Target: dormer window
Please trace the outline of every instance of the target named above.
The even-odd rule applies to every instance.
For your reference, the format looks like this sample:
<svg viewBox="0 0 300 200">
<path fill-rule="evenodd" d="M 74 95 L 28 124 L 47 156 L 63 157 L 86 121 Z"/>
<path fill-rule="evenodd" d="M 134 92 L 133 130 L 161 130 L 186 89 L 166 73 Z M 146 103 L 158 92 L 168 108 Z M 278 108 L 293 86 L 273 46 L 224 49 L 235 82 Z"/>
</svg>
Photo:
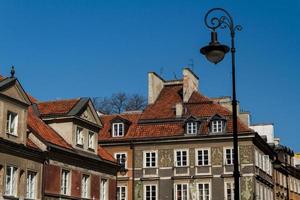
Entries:
<svg viewBox="0 0 300 200">
<path fill-rule="evenodd" d="M 211 123 L 211 132 L 214 133 L 219 133 L 224 132 L 225 126 L 225 121 L 223 120 L 213 120 Z"/>
<path fill-rule="evenodd" d="M 13 135 L 17 136 L 17 129 L 18 119 L 18 115 L 16 113 L 9 111 L 7 113 L 7 133 Z"/>
<path fill-rule="evenodd" d="M 222 116 L 218 114 L 214 115 L 209 121 L 210 121 L 209 125 L 210 133 L 224 133 L 226 129 L 226 118 L 225 118 Z"/>
<path fill-rule="evenodd" d="M 113 132 L 113 137 L 123 137 L 124 135 L 124 123 L 114 123 L 112 124 Z"/>
<path fill-rule="evenodd" d="M 94 141 L 95 140 L 94 135 L 95 135 L 94 132 L 89 131 L 88 138 L 88 148 L 90 149 L 94 149 L 95 148 Z"/>
<path fill-rule="evenodd" d="M 198 123 L 193 121 L 194 122 L 187 122 L 186 127 L 186 134 L 197 134 L 197 131 Z"/>
<path fill-rule="evenodd" d="M 77 127 L 76 132 L 76 145 L 83 146 L 83 128 L 79 127 Z"/>
</svg>

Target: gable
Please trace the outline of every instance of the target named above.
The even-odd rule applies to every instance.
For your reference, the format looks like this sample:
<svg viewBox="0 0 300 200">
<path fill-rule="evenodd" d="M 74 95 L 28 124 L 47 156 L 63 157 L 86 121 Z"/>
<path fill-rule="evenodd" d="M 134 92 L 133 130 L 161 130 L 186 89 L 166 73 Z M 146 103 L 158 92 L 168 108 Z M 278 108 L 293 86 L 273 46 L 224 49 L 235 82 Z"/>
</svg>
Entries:
<svg viewBox="0 0 300 200">
<path fill-rule="evenodd" d="M 7 86 L 2 88 L 2 92 L 1 90 L 0 93 L 4 95 L 19 101 L 29 105 L 31 104 L 30 100 L 23 89 L 19 82 L 17 80 L 13 82 L 15 83 L 7 84 Z"/>
<path fill-rule="evenodd" d="M 90 100 L 88 102 L 80 114 L 80 118 L 81 118 L 88 121 L 98 125 L 101 125 L 101 122 L 95 109 L 94 108 L 94 107 Z"/>
</svg>

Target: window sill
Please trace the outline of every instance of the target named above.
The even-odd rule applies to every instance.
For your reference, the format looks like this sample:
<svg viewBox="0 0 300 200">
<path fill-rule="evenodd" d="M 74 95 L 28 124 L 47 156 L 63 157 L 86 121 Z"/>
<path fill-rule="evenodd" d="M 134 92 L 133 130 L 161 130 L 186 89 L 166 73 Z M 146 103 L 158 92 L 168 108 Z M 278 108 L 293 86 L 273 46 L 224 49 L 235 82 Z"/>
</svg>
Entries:
<svg viewBox="0 0 300 200">
<path fill-rule="evenodd" d="M 76 144 L 76 147 L 83 148 L 83 144 Z"/>
<path fill-rule="evenodd" d="M 15 200 L 19 200 L 19 198 L 15 196 L 5 195 L 2 196 L 6 199 Z"/>
<path fill-rule="evenodd" d="M 95 152 L 95 149 L 94 148 L 90 148 L 89 146 L 88 151 L 93 152 Z"/>
<path fill-rule="evenodd" d="M 17 136 L 18 138 L 18 134 L 15 134 L 7 132 L 6 134 L 9 136 L 12 136 L 16 138 Z"/>
</svg>

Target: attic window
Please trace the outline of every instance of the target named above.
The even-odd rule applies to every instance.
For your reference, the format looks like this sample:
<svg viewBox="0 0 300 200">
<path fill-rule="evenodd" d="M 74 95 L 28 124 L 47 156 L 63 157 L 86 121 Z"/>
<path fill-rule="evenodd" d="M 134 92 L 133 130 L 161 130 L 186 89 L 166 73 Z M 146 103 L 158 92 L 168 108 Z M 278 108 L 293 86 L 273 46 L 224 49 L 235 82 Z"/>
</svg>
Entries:
<svg viewBox="0 0 300 200">
<path fill-rule="evenodd" d="M 225 128 L 225 121 L 223 120 L 213 120 L 211 123 L 211 132 L 214 133 L 219 133 L 224 132 Z"/>
<path fill-rule="evenodd" d="M 113 133 L 113 137 L 123 137 L 124 135 L 124 123 L 113 123 L 112 125 Z"/>
<path fill-rule="evenodd" d="M 187 122 L 186 125 L 186 134 L 196 134 L 197 132 L 198 123 L 193 121 L 194 122 Z"/>
<path fill-rule="evenodd" d="M 7 113 L 7 133 L 13 135 L 17 135 L 17 129 L 18 119 L 18 115 L 16 113 L 9 111 Z"/>
</svg>

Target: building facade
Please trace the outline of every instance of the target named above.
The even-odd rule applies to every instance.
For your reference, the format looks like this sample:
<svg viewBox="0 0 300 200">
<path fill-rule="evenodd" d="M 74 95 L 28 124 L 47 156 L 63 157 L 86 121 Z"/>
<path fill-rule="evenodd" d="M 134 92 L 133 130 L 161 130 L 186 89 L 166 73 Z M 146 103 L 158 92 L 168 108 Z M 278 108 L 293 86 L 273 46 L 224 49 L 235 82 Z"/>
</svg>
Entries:
<svg viewBox="0 0 300 200">
<path fill-rule="evenodd" d="M 116 115 L 104 115 L 100 118 L 103 123 L 103 128 L 100 132 L 99 143 L 121 163 L 125 161 L 127 173 L 118 175 L 117 194 L 117 200 L 157 200 L 193 200 L 214 200 L 233 199 L 233 166 L 232 121 L 230 107 L 226 98 L 211 99 L 203 95 L 198 91 L 199 79 L 191 70 L 186 68 L 183 72 L 183 79 L 179 80 L 166 81 L 154 73 L 148 73 L 148 105 L 143 112 L 135 112 Z M 249 128 L 249 117 L 247 113 L 239 112 L 238 130 L 239 134 L 239 158 L 241 177 L 241 199 L 273 199 L 273 181 L 272 176 L 273 172 L 272 161 L 274 157 L 272 148 L 255 132 Z"/>
<path fill-rule="evenodd" d="M 37 199 L 76 199 L 111 200 L 116 198 L 116 174 L 118 170 L 118 166 L 113 157 L 97 144 L 99 130 L 101 129 L 102 125 L 90 99 L 84 98 L 46 102 L 40 102 L 35 99 L 26 93 L 19 82 L 12 73 L 11 77 L 7 78 L 0 76 L 0 199 Z"/>
</svg>

